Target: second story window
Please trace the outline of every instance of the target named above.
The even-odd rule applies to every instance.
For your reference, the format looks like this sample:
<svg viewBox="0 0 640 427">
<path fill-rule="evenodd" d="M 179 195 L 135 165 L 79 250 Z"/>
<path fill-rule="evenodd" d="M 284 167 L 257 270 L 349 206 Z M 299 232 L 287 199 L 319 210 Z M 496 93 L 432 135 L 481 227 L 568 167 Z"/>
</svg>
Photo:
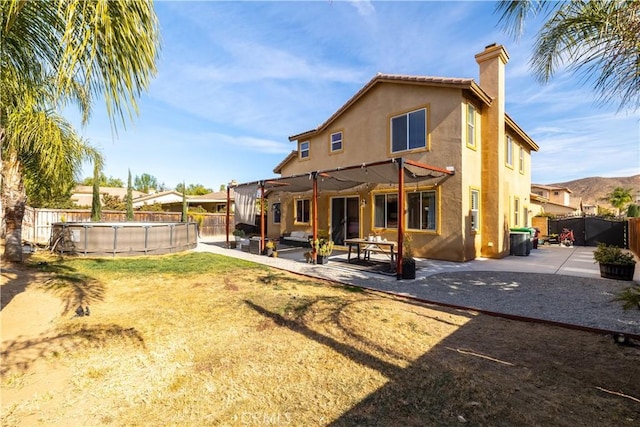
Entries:
<svg viewBox="0 0 640 427">
<path fill-rule="evenodd" d="M 341 151 L 343 148 L 343 133 L 341 132 L 334 132 L 336 133 L 332 133 L 330 137 L 331 141 L 331 149 L 330 147 L 331 152 Z"/>
<path fill-rule="evenodd" d="M 476 148 L 475 135 L 475 120 L 476 116 L 475 111 L 475 107 L 471 104 L 467 104 L 467 130 L 466 128 L 467 136 L 466 134 L 467 142 L 467 146 L 471 148 Z"/>
<path fill-rule="evenodd" d="M 506 137 L 505 152 L 505 161 L 508 166 L 513 167 L 513 141 L 510 135 Z"/>
<path fill-rule="evenodd" d="M 391 152 L 393 153 L 415 149 L 426 148 L 426 110 L 425 108 L 397 116 L 391 118 Z"/>
<path fill-rule="evenodd" d="M 300 142 L 299 145 L 299 157 L 300 159 L 304 159 L 309 158 L 310 154 L 310 144 L 309 140 L 304 142 Z"/>
<path fill-rule="evenodd" d="M 524 149 L 525 148 L 521 147 L 519 149 L 519 169 L 520 173 L 524 173 L 525 169 L 525 154 Z"/>
</svg>

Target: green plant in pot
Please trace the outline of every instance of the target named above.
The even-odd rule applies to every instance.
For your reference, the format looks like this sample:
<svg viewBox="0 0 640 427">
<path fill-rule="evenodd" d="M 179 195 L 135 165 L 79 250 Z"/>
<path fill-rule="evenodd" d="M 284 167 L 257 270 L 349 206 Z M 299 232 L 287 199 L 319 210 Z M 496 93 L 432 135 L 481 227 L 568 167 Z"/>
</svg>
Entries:
<svg viewBox="0 0 640 427">
<path fill-rule="evenodd" d="M 319 236 L 319 238 L 315 240 L 314 244 L 317 257 L 317 262 L 321 264 L 325 264 L 328 262 L 328 258 L 331 254 L 333 250 L 334 246 L 334 242 L 327 237 L 329 236 Z"/>
<path fill-rule="evenodd" d="M 273 240 L 268 240 L 265 245 L 265 249 L 264 254 L 270 257 L 277 257 L 276 244 Z"/>
<path fill-rule="evenodd" d="M 609 246 L 600 242 L 597 248 L 593 253 L 593 257 L 596 263 L 599 263 L 601 277 L 619 280 L 633 280 L 636 262 L 632 253 L 623 250 L 615 245 Z"/>
<path fill-rule="evenodd" d="M 402 279 L 415 279 L 416 275 L 416 263 L 413 254 L 412 242 L 413 238 L 410 234 L 405 234 L 404 236 L 402 252 Z"/>
<path fill-rule="evenodd" d="M 239 241 L 243 239 L 246 235 L 244 230 L 240 229 L 235 229 L 232 234 L 234 235 L 236 241 Z"/>
</svg>

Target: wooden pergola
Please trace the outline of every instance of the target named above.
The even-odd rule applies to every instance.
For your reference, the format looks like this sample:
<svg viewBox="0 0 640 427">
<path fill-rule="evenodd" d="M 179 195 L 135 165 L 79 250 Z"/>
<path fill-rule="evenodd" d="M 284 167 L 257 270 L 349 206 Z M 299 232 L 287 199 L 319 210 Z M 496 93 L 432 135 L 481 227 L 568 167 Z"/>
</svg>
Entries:
<svg viewBox="0 0 640 427">
<path fill-rule="evenodd" d="M 404 192 L 406 184 L 416 184 L 435 181 L 439 183 L 455 173 L 452 167 L 443 168 L 431 166 L 403 158 L 396 158 L 388 160 L 320 171 L 316 171 L 297 175 L 280 177 L 240 184 L 234 184 L 227 187 L 227 206 L 230 206 L 230 189 L 242 187 L 257 187 L 260 192 L 260 197 L 263 207 L 266 191 L 281 191 L 293 193 L 298 193 L 312 191 L 312 230 L 314 242 L 318 237 L 318 206 L 317 199 L 320 191 L 338 191 L 350 189 L 366 184 L 385 184 L 398 186 L 398 232 L 397 236 L 398 254 L 396 261 L 396 274 L 398 279 L 402 279 L 402 268 L 404 232 Z M 261 235 L 261 247 L 265 247 L 265 218 L 264 209 L 261 209 L 260 215 Z M 227 209 L 226 244 L 229 249 L 230 217 L 230 209 Z M 314 260 L 316 256 L 314 245 L 313 250 Z"/>
</svg>

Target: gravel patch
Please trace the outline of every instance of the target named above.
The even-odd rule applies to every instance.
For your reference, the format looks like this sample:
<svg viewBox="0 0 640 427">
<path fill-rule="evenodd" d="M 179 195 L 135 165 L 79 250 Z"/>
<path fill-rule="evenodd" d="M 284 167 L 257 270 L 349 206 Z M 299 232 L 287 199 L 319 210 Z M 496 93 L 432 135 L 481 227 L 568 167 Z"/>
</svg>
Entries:
<svg viewBox="0 0 640 427">
<path fill-rule="evenodd" d="M 494 312 L 579 326 L 640 335 L 640 310 L 623 310 L 620 302 L 612 301 L 615 296 L 633 283 L 612 280 L 552 274 L 502 272 L 462 271 L 464 272 L 442 273 L 413 281 L 390 282 L 386 281 L 368 281 L 367 287 L 397 294 L 445 304 L 455 305 L 477 310 Z"/>
</svg>

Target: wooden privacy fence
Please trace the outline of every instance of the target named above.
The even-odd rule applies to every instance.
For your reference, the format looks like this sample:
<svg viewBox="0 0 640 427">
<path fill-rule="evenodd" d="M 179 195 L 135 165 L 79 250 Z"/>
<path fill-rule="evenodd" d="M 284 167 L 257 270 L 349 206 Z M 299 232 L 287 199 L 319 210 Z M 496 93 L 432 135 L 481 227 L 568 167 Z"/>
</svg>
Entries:
<svg viewBox="0 0 640 427">
<path fill-rule="evenodd" d="M 638 257 L 640 257 L 640 218 L 629 218 L 628 221 L 629 246 L 629 249 Z"/>
<path fill-rule="evenodd" d="M 50 209 L 26 207 L 22 228 L 22 240 L 37 244 L 49 244 L 51 237 L 51 227 L 53 223 L 68 222 L 90 222 L 91 216 L 91 211 L 86 209 Z M 226 213 L 199 213 L 190 217 L 190 221 L 198 223 L 198 233 L 200 237 L 209 237 L 226 235 Z M 167 223 L 180 222 L 181 212 L 134 211 L 134 222 L 162 222 Z M 102 222 L 115 223 L 126 222 L 126 211 L 102 211 Z"/>
</svg>

